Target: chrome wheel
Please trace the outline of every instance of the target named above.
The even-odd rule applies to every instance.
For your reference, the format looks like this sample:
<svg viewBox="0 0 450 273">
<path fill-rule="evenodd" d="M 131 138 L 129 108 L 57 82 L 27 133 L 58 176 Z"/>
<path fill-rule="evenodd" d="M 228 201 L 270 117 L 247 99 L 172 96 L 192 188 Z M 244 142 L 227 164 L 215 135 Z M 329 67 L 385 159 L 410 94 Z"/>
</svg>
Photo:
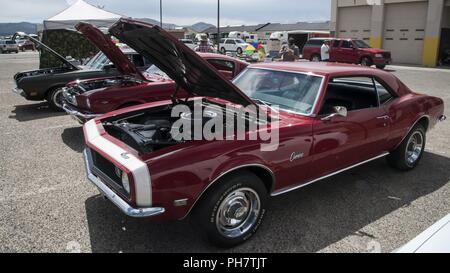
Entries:
<svg viewBox="0 0 450 273">
<path fill-rule="evenodd" d="M 318 56 L 316 55 L 312 57 L 312 61 L 315 62 L 320 62 L 321 60 L 322 59 Z"/>
<path fill-rule="evenodd" d="M 63 104 L 63 88 L 58 88 L 53 92 L 52 101 L 55 106 L 59 108 L 62 108 Z"/>
<path fill-rule="evenodd" d="M 249 188 L 241 188 L 229 193 L 220 204 L 215 219 L 217 229 L 222 235 L 228 238 L 236 238 L 241 236 L 252 228 L 256 224 L 261 208 L 261 202 L 257 192 Z"/>
<path fill-rule="evenodd" d="M 423 151 L 424 143 L 424 138 L 421 132 L 417 131 L 417 132 L 413 133 L 410 138 L 407 145 L 406 150 L 406 160 L 409 165 L 414 165 L 420 157 Z"/>
</svg>

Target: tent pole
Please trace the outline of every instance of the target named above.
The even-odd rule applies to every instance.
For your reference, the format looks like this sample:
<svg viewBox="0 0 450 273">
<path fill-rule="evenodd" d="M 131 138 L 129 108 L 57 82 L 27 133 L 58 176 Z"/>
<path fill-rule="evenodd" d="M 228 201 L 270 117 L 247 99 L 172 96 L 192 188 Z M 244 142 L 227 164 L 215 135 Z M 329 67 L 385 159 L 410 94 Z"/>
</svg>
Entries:
<svg viewBox="0 0 450 273">
<path fill-rule="evenodd" d="M 162 15 L 162 0 L 160 0 L 160 27 L 163 28 Z"/>
</svg>

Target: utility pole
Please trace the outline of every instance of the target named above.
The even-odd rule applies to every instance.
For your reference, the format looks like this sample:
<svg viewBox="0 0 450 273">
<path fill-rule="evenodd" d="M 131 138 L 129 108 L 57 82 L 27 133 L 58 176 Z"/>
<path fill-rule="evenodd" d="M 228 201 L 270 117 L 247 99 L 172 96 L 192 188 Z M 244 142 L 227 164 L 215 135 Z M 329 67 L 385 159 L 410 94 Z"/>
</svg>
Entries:
<svg viewBox="0 0 450 273">
<path fill-rule="evenodd" d="M 217 35 L 216 39 L 217 45 L 217 52 L 220 52 L 220 0 L 218 0 L 217 5 Z"/>
<path fill-rule="evenodd" d="M 162 0 L 160 0 L 160 27 L 163 28 L 162 15 Z"/>
</svg>

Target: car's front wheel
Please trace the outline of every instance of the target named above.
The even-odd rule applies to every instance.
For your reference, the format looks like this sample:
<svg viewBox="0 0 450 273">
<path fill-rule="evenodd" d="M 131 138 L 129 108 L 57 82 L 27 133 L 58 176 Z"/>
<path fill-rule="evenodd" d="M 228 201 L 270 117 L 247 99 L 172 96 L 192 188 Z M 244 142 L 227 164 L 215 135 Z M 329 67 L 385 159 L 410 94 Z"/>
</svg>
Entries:
<svg viewBox="0 0 450 273">
<path fill-rule="evenodd" d="M 423 155 L 425 149 L 426 141 L 426 130 L 422 124 L 417 124 L 411 131 L 397 149 L 392 152 L 387 158 L 389 164 L 393 167 L 402 171 L 408 171 L 414 169 L 419 163 Z"/>
<path fill-rule="evenodd" d="M 59 88 L 55 88 L 48 92 L 47 96 L 47 100 L 49 105 L 52 110 L 57 111 L 63 111 L 63 87 L 57 87 Z"/>
<path fill-rule="evenodd" d="M 362 66 L 364 66 L 369 67 L 373 65 L 373 64 L 372 60 L 368 57 L 364 57 L 360 60 L 362 61 L 360 62 Z"/>
<path fill-rule="evenodd" d="M 321 56 L 317 54 L 315 54 L 311 56 L 310 61 L 313 62 L 320 62 L 321 60 Z"/>
<path fill-rule="evenodd" d="M 217 246 L 227 248 L 241 244 L 246 241 L 254 235 L 259 227 L 265 214 L 265 210 L 268 196 L 267 190 L 260 178 L 252 173 L 243 171 L 225 177 L 207 193 L 197 206 L 194 212 L 194 217 L 196 221 L 202 228 L 210 241 Z"/>
<path fill-rule="evenodd" d="M 226 50 L 223 46 L 220 50 L 221 53 L 224 54 L 226 53 Z"/>
<path fill-rule="evenodd" d="M 237 48 L 237 54 L 241 55 L 243 53 L 243 49 L 241 48 Z"/>
</svg>

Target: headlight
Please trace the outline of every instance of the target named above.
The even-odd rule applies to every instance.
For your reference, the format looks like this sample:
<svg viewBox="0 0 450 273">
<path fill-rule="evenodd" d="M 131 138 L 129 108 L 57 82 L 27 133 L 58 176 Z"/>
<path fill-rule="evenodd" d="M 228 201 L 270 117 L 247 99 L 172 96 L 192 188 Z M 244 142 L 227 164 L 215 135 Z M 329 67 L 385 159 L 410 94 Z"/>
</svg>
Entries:
<svg viewBox="0 0 450 273">
<path fill-rule="evenodd" d="M 130 185 L 129 181 L 128 174 L 117 167 L 115 167 L 115 173 L 117 176 L 117 177 L 121 178 L 122 184 L 123 187 L 125 191 L 129 194 L 130 194 Z"/>
<path fill-rule="evenodd" d="M 381 54 L 375 54 L 375 57 L 378 58 L 383 58 L 383 55 Z"/>
</svg>

